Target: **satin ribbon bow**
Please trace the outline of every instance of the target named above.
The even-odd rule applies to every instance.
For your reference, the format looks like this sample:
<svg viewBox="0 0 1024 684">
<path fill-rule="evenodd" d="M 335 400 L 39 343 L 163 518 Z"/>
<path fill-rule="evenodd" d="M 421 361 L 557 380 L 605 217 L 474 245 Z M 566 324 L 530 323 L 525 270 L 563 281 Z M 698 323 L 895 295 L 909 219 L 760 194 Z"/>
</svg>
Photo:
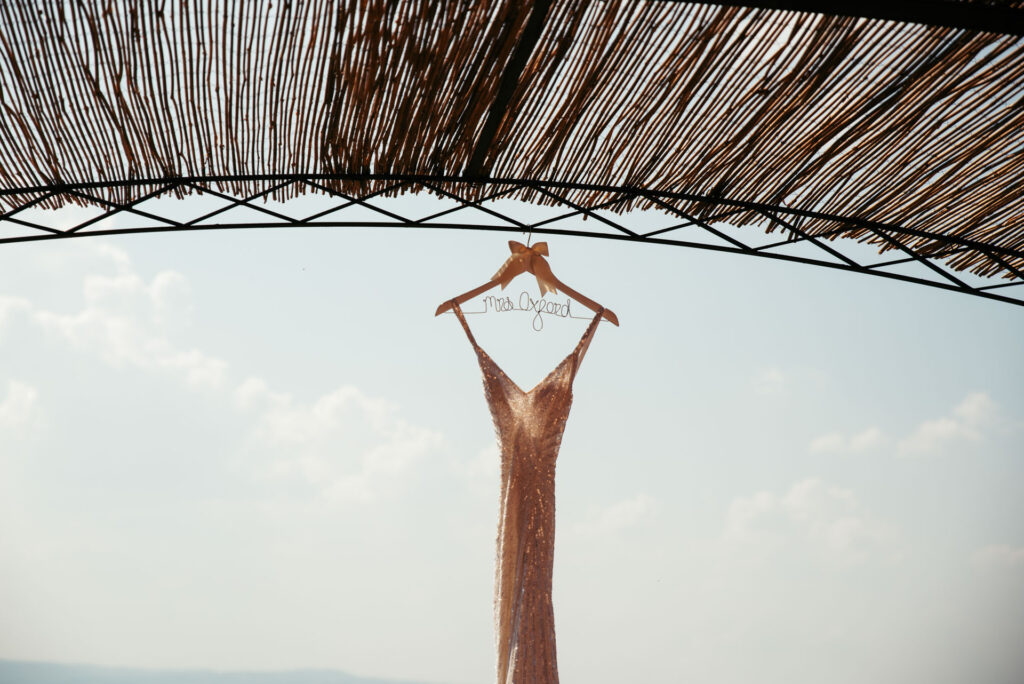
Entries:
<svg viewBox="0 0 1024 684">
<path fill-rule="evenodd" d="M 517 276 L 525 272 L 530 272 L 535 275 L 542 297 L 548 292 L 558 294 L 555 285 L 556 280 L 545 258 L 548 254 L 547 242 L 540 242 L 531 247 L 526 246 L 519 242 L 510 240 L 509 244 L 511 255 L 492 278 L 493 281 L 498 281 L 503 289 Z"/>
</svg>

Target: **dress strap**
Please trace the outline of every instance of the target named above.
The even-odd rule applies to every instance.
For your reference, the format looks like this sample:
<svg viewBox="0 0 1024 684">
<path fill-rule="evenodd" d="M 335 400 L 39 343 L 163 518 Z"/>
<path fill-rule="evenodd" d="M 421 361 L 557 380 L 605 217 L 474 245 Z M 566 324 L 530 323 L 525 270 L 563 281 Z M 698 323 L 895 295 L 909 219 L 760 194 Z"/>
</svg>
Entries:
<svg viewBox="0 0 1024 684">
<path fill-rule="evenodd" d="M 458 303 L 456 300 L 451 300 L 453 309 L 457 316 L 470 341 L 474 348 L 479 348 Z"/>
<path fill-rule="evenodd" d="M 588 348 L 602 316 L 605 310 L 603 307 L 600 307 L 574 351 L 575 361 L 573 369 L 573 378 L 581 362 Z"/>
</svg>

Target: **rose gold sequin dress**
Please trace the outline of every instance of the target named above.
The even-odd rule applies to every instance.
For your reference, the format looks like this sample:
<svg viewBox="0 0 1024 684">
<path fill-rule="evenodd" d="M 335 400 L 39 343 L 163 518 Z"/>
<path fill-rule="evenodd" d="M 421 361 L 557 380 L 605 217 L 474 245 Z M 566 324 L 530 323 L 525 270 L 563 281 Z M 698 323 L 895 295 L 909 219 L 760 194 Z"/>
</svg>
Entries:
<svg viewBox="0 0 1024 684">
<path fill-rule="evenodd" d="M 495 612 L 498 659 L 497 680 L 499 684 L 554 684 L 558 682 L 552 597 L 555 508 L 555 464 L 572 399 L 572 383 L 604 309 L 595 316 L 575 349 L 543 380 L 529 392 L 522 391 L 477 344 L 458 304 L 453 302 L 453 308 L 476 352 L 483 375 L 485 394 L 494 422 L 501 450 L 501 493 L 495 585 Z"/>
</svg>

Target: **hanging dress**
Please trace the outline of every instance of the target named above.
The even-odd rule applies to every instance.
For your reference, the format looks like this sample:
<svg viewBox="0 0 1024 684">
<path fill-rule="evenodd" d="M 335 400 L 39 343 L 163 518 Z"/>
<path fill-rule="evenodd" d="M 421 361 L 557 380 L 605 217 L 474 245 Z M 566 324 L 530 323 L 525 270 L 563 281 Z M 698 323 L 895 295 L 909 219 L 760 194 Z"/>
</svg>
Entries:
<svg viewBox="0 0 1024 684">
<path fill-rule="evenodd" d="M 478 345 L 457 302 L 453 302 L 453 308 L 477 355 L 482 372 L 486 399 L 492 415 L 501 451 L 501 493 L 495 580 L 495 612 L 497 651 L 497 683 L 502 684 L 554 684 L 558 682 L 552 600 L 552 577 L 554 550 L 555 497 L 554 475 L 556 459 L 572 400 L 572 383 L 603 312 L 597 313 L 575 349 L 545 378 L 529 392 L 522 391 Z"/>
</svg>

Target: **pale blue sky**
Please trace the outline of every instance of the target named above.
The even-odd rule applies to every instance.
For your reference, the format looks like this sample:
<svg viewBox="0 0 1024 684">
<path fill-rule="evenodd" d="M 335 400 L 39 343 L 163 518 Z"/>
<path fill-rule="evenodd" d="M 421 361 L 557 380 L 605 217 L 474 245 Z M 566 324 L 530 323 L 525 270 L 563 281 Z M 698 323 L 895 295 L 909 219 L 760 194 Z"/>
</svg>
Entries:
<svg viewBox="0 0 1024 684">
<path fill-rule="evenodd" d="M 0 658 L 157 667 L 270 668 L 331 667 L 363 674 L 469 684 L 493 678 L 491 591 L 497 500 L 496 447 L 474 356 L 454 316 L 432 317 L 437 304 L 489 278 L 506 257 L 509 234 L 415 230 L 284 229 L 99 238 L 0 246 L 0 630 Z M 575 401 L 559 458 L 555 598 L 560 670 L 564 681 L 610 682 L 1016 682 L 1024 668 L 1024 458 L 1020 446 L 1024 431 L 1024 309 L 898 282 L 772 261 L 674 248 L 549 237 L 552 267 L 562 280 L 617 312 L 623 326 L 601 325 L 575 383 Z M 470 316 L 481 343 L 520 386 L 533 386 L 573 347 L 587 321 L 551 319 L 535 334 L 527 313 Z M 537 288 L 521 277 L 509 291 Z"/>
</svg>

